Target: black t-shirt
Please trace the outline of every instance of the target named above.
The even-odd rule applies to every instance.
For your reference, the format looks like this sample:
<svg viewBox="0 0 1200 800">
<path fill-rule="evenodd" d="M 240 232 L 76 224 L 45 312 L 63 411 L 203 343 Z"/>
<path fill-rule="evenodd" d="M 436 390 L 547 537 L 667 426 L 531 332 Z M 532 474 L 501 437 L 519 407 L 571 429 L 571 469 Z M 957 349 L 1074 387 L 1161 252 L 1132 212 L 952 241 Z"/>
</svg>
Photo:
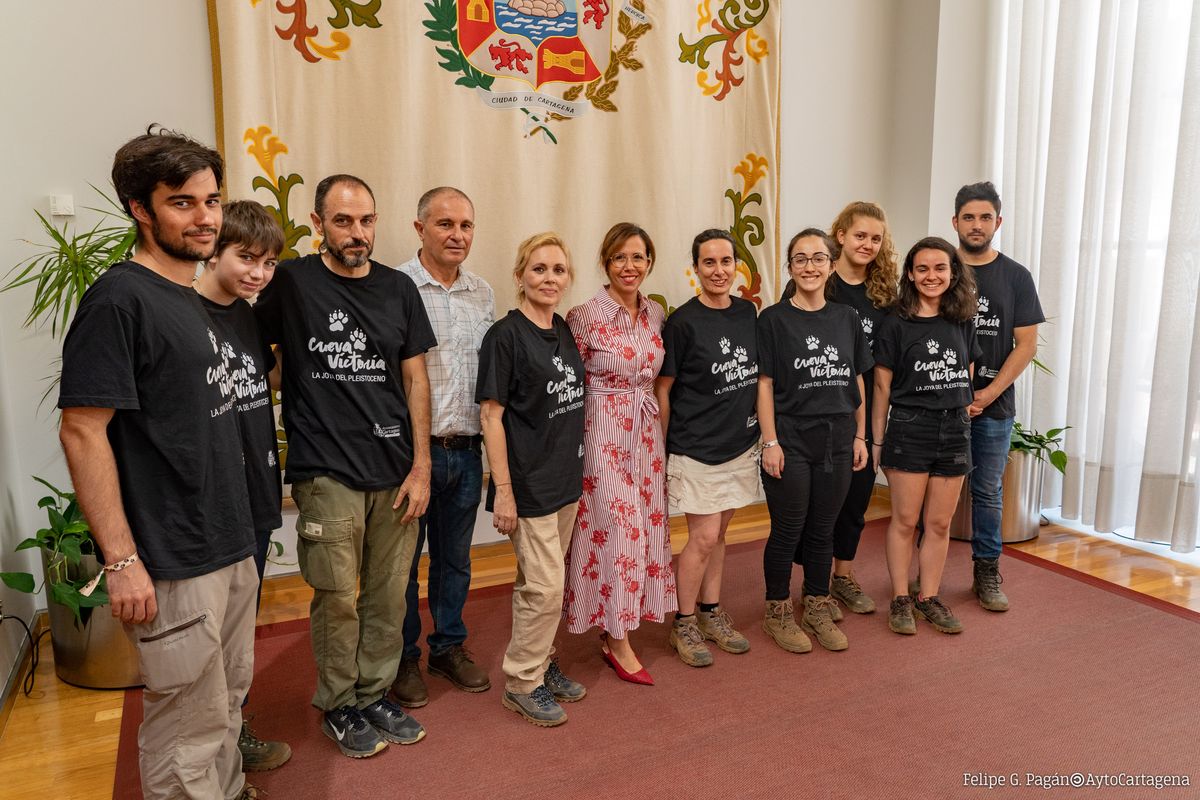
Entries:
<svg viewBox="0 0 1200 800">
<path fill-rule="evenodd" d="M 758 366 L 756 339 L 756 311 L 752 302 L 733 297 L 728 309 L 715 309 L 704 305 L 697 296 L 676 309 L 667 319 L 663 329 L 665 355 L 660 375 L 674 378 L 670 394 L 670 417 L 666 445 L 668 453 L 684 455 L 711 466 L 727 462 L 752 447 L 759 437 L 756 408 Z"/>
<path fill-rule="evenodd" d="M 281 263 L 253 309 L 265 342 L 281 345 L 283 421 L 289 445 L 285 479 L 290 483 L 327 475 L 356 490 L 371 491 L 399 486 L 411 470 L 413 454 L 411 422 L 401 376 L 401 362 L 425 352 L 437 343 L 415 285 L 407 275 L 372 261 L 368 276 L 353 279 L 340 276 L 327 269 L 318 253 Z"/>
<path fill-rule="evenodd" d="M 224 307 L 201 296 L 201 302 L 214 323 L 214 328 L 222 347 L 227 343 L 234 348 L 238 358 L 231 366 L 228 380 L 232 380 L 245 461 L 245 473 L 255 531 L 270 531 L 282 527 L 281 509 L 282 493 L 274 414 L 271 402 L 268 374 L 276 362 L 270 347 L 262 341 L 249 302 L 239 299 Z"/>
<path fill-rule="evenodd" d="M 1003 254 L 997 254 L 997 258 L 988 264 L 974 267 L 979 299 L 979 310 L 975 318 L 976 335 L 983 353 L 976 365 L 974 387 L 981 390 L 991 383 L 1014 347 L 1013 328 L 1039 324 L 1045 320 L 1032 276 L 1026 268 Z M 1007 418 L 1015 416 L 1015 388 L 1010 385 L 996 400 L 983 411 L 983 415 L 995 418 Z"/>
<path fill-rule="evenodd" d="M 890 405 L 933 410 L 966 408 L 973 399 L 969 368 L 971 362 L 979 358 L 981 352 L 975 334 L 973 321 L 953 322 L 940 317 L 915 317 L 907 320 L 892 312 L 884 320 L 877 331 L 874 350 L 877 365 L 891 369 L 893 373 L 890 391 Z"/>
<path fill-rule="evenodd" d="M 782 434 L 790 421 L 853 414 L 862 400 L 856 378 L 874 365 L 874 361 L 857 314 L 850 306 L 828 302 L 818 311 L 804 311 L 787 300 L 763 310 L 758 322 L 757 341 L 760 367 L 763 375 L 772 378 L 777 434 Z"/>
<path fill-rule="evenodd" d="M 115 457 L 123 507 L 141 560 L 154 580 L 179 580 L 208 574 L 254 554 L 255 540 L 247 492 L 231 371 L 240 363 L 231 348 L 222 346 L 196 292 L 133 262 L 121 262 L 103 273 L 86 293 L 64 341 L 59 408 L 89 407 L 115 409 L 107 433 Z M 124 557 L 124 553 L 106 553 L 109 558 Z"/>
<path fill-rule="evenodd" d="M 858 313 L 860 322 L 869 347 L 873 348 L 875 331 L 887 314 L 887 310 L 875 307 L 867 295 L 867 286 L 865 282 L 858 284 L 848 284 L 835 271 L 830 278 L 833 301 L 851 306 Z M 865 407 L 869 423 L 873 396 L 873 372 L 869 370 L 864 373 Z"/>
<path fill-rule="evenodd" d="M 486 332 L 480 350 L 476 401 L 494 400 L 505 408 L 502 419 L 507 445 L 507 460 L 519 517 L 528 518 L 546 516 L 579 499 L 582 492 L 584 416 L 584 365 L 569 327 L 559 315 L 553 317 L 553 329 L 540 329 L 519 310 L 513 309 Z M 486 510 L 494 510 L 495 486 L 489 482 Z"/>
</svg>

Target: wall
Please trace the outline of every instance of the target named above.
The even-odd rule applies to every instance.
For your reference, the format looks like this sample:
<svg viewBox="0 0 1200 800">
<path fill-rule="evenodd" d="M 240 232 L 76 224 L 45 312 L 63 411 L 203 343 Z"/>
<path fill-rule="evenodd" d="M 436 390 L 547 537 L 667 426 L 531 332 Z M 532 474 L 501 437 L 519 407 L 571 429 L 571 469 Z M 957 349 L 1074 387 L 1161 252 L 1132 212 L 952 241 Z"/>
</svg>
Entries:
<svg viewBox="0 0 1200 800">
<path fill-rule="evenodd" d="M 887 208 L 899 250 L 927 232 L 948 233 L 948 210 L 956 186 L 982 175 L 985 121 L 982 108 L 988 23 L 974 5 L 925 0 L 788 0 L 783 9 L 780 239 L 808 225 L 827 226 L 846 201 L 872 199 Z M 7 28 L 19 32 L 0 53 L 0 69 L 29 79 L 5 83 L 3 107 L 23 112 L 0 129 L 7 192 L 0 195 L 0 265 L 12 265 L 32 252 L 20 239 L 40 237 L 31 208 L 48 213 L 48 194 L 73 193 L 81 224 L 95 219 L 81 207 L 96 204 L 88 183 L 106 187 L 114 149 L 151 121 L 162 122 L 211 143 L 215 141 L 212 80 L 205 3 L 145 0 L 65 1 L 17 4 L 8 9 Z M 33 295 L 24 290 L 0 294 L 0 483 L 0 562 L 5 570 L 35 568 L 31 555 L 11 553 L 16 543 L 36 529 L 38 487 L 27 477 L 36 474 L 63 485 L 68 479 L 55 434 L 56 414 L 37 407 L 61 345 L 45 332 L 30 332 L 19 326 Z M 18 648 L 17 625 L 0 625 L 0 676 L 12 674 Z M 0 588 L 4 611 L 29 619 L 36 604 L 31 598 Z M 488 516 L 481 511 L 475 541 L 495 540 Z M 291 522 L 287 519 L 279 537 L 292 549 Z"/>
<path fill-rule="evenodd" d="M 35 251 L 20 240 L 42 240 L 33 208 L 47 215 L 49 193 L 74 194 L 78 224 L 92 225 L 97 217 L 82 207 L 101 205 L 88 183 L 106 189 L 113 152 L 150 122 L 162 122 L 210 143 L 216 142 L 206 8 L 204 2 L 152 2 L 148 0 L 65 0 L 61 2 L 6 4 L 5 27 L 14 34 L 0 51 L 0 71 L 9 76 L 0 92 L 6 119 L 0 130 L 5 191 L 0 194 L 0 274 Z M 62 487 L 69 482 L 56 437 L 57 415 L 51 401 L 39 411 L 38 404 L 62 346 L 45 333 L 20 328 L 32 298 L 32 291 L 24 289 L 0 294 L 0 482 L 0 565 L 6 570 L 40 571 L 40 563 L 30 552 L 11 553 L 15 544 L 33 533 L 43 520 L 35 502 L 43 494 L 28 476 L 39 475 Z M 0 676 L 10 676 L 23 632 L 13 622 L 0 625 Z M 27 596 L 0 588 L 4 612 L 30 620 L 35 603 Z"/>
</svg>

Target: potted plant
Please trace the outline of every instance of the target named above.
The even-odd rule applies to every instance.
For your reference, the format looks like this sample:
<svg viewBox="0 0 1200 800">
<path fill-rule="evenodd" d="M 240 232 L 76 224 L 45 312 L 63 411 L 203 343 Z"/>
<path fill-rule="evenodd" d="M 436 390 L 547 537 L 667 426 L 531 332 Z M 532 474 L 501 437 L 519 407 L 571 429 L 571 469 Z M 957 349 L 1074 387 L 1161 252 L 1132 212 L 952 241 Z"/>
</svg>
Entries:
<svg viewBox="0 0 1200 800">
<path fill-rule="evenodd" d="M 108 604 L 103 581 L 91 597 L 83 597 L 78 590 L 100 571 L 94 541 L 73 494 L 34 477 L 53 493 L 39 499 L 38 506 L 47 510 L 48 526 L 18 545 L 17 550 L 41 548 L 44 565 L 44 580 L 57 675 L 68 683 L 95 688 L 117 688 L 138 684 L 137 656 L 122 627 L 107 611 L 92 613 L 95 608 Z M 129 256 L 136 239 L 136 228 L 110 197 L 95 189 L 109 207 L 89 209 L 100 214 L 100 221 L 89 229 L 76 233 L 65 221 L 60 228 L 35 211 L 47 240 L 29 243 L 39 251 L 13 267 L 1 292 L 33 285 L 34 297 L 24 325 L 28 327 L 50 323 L 52 337 L 62 336 L 85 291 L 105 270 Z M 30 573 L 2 573 L 3 583 L 19 591 L 36 592 L 38 585 Z M 55 376 L 42 399 L 50 396 L 58 380 Z"/>
<path fill-rule="evenodd" d="M 56 672 L 61 679 L 69 683 L 90 688 L 123 688 L 139 684 L 137 655 L 121 624 L 105 611 L 93 613 L 95 609 L 109 604 L 103 577 L 94 591 L 86 597 L 80 590 L 94 577 L 102 572 L 90 530 L 73 493 L 63 491 L 36 475 L 35 480 L 52 492 L 38 500 L 38 507 L 46 510 L 48 525 L 17 545 L 16 551 L 37 548 L 41 550 L 44 572 L 41 587 L 29 572 L 0 572 L 0 580 L 11 588 L 33 594 L 44 586 L 47 591 L 50 625 Z M 101 657 L 89 658 L 89 652 L 97 652 Z"/>
<path fill-rule="evenodd" d="M 1016 422 L 1011 432 L 1009 458 L 1002 481 L 1003 487 L 1002 542 L 1007 543 L 1021 542 L 1037 537 L 1041 520 L 1041 499 L 1043 483 L 1043 466 L 1048 463 L 1061 473 L 1065 472 L 1067 454 L 1061 449 L 1062 435 L 1070 426 L 1054 428 L 1042 433 Z M 953 538 L 970 540 L 972 533 L 972 501 L 968 477 L 964 483 L 958 506 L 951 523 L 950 534 Z"/>
</svg>

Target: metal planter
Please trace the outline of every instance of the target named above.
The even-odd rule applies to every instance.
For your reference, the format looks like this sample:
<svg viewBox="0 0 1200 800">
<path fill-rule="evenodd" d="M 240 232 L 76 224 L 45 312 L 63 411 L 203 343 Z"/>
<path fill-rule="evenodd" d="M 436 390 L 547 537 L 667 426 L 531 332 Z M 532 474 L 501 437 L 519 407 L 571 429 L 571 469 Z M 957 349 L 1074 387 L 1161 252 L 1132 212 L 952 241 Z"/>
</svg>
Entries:
<svg viewBox="0 0 1200 800">
<path fill-rule="evenodd" d="M 1028 453 L 1021 451 L 1010 451 L 1003 478 L 1003 508 L 1001 536 L 1003 544 L 1022 542 L 1036 537 L 1040 531 L 1041 501 L 1043 482 L 1043 463 Z M 950 524 L 950 537 L 968 541 L 972 538 L 972 503 L 968 478 L 964 482 L 957 509 Z"/>
</svg>

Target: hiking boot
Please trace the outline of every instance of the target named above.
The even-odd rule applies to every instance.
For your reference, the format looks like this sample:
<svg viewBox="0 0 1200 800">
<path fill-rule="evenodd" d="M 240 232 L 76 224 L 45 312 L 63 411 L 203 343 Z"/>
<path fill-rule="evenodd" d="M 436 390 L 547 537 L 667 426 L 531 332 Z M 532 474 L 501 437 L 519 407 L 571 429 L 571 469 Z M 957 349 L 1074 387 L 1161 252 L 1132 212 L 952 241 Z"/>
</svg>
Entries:
<svg viewBox="0 0 1200 800">
<path fill-rule="evenodd" d="M 805 607 L 801 620 L 801 628 L 809 634 L 816 637 L 819 643 L 828 650 L 835 651 L 840 651 L 848 648 L 848 639 L 833 622 L 832 615 L 832 610 L 836 602 L 829 596 L 819 596 L 807 595 L 803 598 Z"/>
<path fill-rule="evenodd" d="M 972 592 L 976 594 L 980 605 L 986 610 L 997 612 L 1003 612 L 1009 609 L 1009 600 L 1000 588 L 1003 579 L 999 572 L 998 559 L 985 559 L 981 558 L 973 560 L 973 575 Z"/>
<path fill-rule="evenodd" d="M 354 758 L 364 758 L 372 756 L 387 748 L 388 744 L 357 708 L 349 706 L 339 708 L 324 712 L 322 726 L 322 731 L 337 744 L 343 755 Z"/>
<path fill-rule="evenodd" d="M 266 790 L 255 787 L 248 783 L 244 783 L 243 789 L 235 800 L 259 800 L 267 795 Z"/>
<path fill-rule="evenodd" d="M 890 630 L 896 633 L 906 635 L 915 635 L 917 632 L 915 618 L 913 612 L 913 598 L 909 596 L 897 596 L 891 602 L 889 611 L 888 624 Z"/>
<path fill-rule="evenodd" d="M 812 643 L 794 620 L 793 600 L 789 599 L 776 601 L 768 600 L 765 616 L 762 625 L 763 630 L 783 649 L 795 653 L 806 653 L 812 650 Z"/>
<path fill-rule="evenodd" d="M 391 686 L 391 691 L 399 705 L 408 708 L 419 708 L 429 703 L 429 695 L 421 674 L 419 659 L 403 658 L 400 663 L 396 677 Z"/>
<path fill-rule="evenodd" d="M 873 613 L 876 609 L 876 605 L 872 598 L 865 594 L 858 583 L 852 575 L 842 576 L 834 575 L 831 580 L 830 592 L 832 596 L 846 605 L 847 609 L 856 614 L 864 614 Z M 839 617 L 835 616 L 834 621 L 839 621 Z"/>
<path fill-rule="evenodd" d="M 502 706 L 518 713 L 531 723 L 541 727 L 552 727 L 564 724 L 567 720 L 567 715 L 545 684 L 537 686 L 530 694 L 515 693 L 505 690 L 502 699 Z"/>
<path fill-rule="evenodd" d="M 695 614 L 674 619 L 669 635 L 669 645 L 676 650 L 682 662 L 693 667 L 706 667 L 713 663 L 713 656 L 704 643 L 704 637 L 698 625 Z"/>
<path fill-rule="evenodd" d="M 474 663 L 465 647 L 461 645 L 455 645 L 440 654 L 430 654 L 427 667 L 429 673 L 447 678 L 459 689 L 473 693 L 485 691 L 490 688 L 490 681 L 486 672 Z"/>
<path fill-rule="evenodd" d="M 747 652 L 750 648 L 750 644 L 744 635 L 734 629 L 731 618 L 725 610 L 719 607 L 711 612 L 701 611 L 697 612 L 696 624 L 704 639 L 715 642 L 719 648 L 728 653 L 739 654 Z"/>
<path fill-rule="evenodd" d="M 361 713 L 368 723 L 387 741 L 403 745 L 415 744 L 425 737 L 425 730 L 413 717 L 405 713 L 402 708 L 383 697 L 363 709 Z"/>
<path fill-rule="evenodd" d="M 566 676 L 560 669 L 557 658 L 552 658 L 544 676 L 543 683 L 557 702 L 576 702 L 586 696 L 587 690 L 582 684 Z"/>
<path fill-rule="evenodd" d="M 276 741 L 265 741 L 258 738 L 250 728 L 248 720 L 243 720 L 237 744 L 242 757 L 243 770 L 247 772 L 267 771 L 277 768 L 289 760 L 292 754 L 291 748 L 287 743 Z"/>
<path fill-rule="evenodd" d="M 942 602 L 937 595 L 929 598 L 914 598 L 914 610 L 916 615 L 929 621 L 935 629 L 942 633 L 953 634 L 961 633 L 963 629 L 962 624 Z"/>
</svg>

